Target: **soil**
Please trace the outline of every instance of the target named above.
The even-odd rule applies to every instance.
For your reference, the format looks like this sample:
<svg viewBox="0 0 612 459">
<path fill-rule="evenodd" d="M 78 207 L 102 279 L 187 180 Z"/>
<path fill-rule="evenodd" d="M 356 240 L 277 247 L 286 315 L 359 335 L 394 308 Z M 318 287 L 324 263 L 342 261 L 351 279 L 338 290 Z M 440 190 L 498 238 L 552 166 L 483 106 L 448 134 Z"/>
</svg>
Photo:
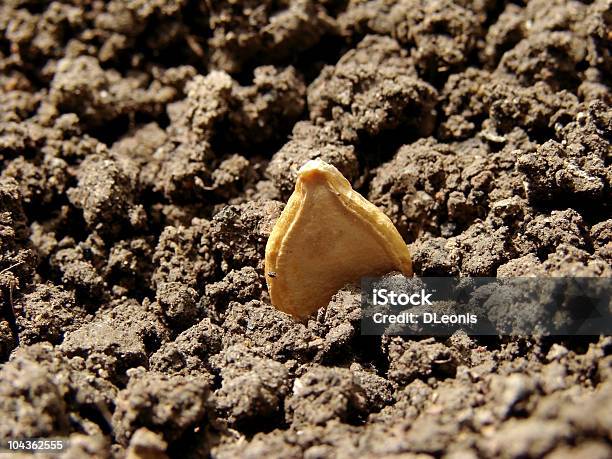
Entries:
<svg viewBox="0 0 612 459">
<path fill-rule="evenodd" d="M 314 318 L 301 324 L 270 306 L 262 270 L 265 242 L 292 189 L 298 166 L 317 156 L 337 166 L 356 187 L 391 218 L 411 248 L 416 276 L 612 276 L 612 34 L 611 0 L 466 1 L 462 0 L 334 0 L 236 1 L 146 0 L 134 2 L 5 0 L 0 11 L 0 438 L 69 437 L 72 441 L 63 457 L 130 458 L 383 457 L 468 459 L 477 458 L 606 458 L 612 456 L 612 337 L 521 338 L 454 336 L 430 338 L 360 336 L 360 291 L 347 286 Z"/>
</svg>

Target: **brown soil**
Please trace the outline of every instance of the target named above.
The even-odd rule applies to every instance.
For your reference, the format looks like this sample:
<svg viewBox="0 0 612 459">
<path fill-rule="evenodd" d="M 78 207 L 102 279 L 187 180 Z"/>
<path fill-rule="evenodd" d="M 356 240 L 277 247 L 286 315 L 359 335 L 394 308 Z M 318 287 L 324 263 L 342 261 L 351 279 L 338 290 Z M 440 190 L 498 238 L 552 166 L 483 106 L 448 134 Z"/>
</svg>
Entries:
<svg viewBox="0 0 612 459">
<path fill-rule="evenodd" d="M 337 166 L 357 188 L 390 217 L 410 246 L 417 275 L 507 276 L 612 276 L 612 122 L 611 95 L 612 3 L 608 0 L 465 1 L 461 0 L 304 0 L 266 1 L 112 0 L 108 2 L 5 0 L 0 7 L 0 438 L 69 437 L 73 440 L 66 457 L 210 457 L 226 458 L 285 457 L 526 458 L 606 458 L 612 456 L 612 337 L 517 339 L 456 335 L 446 338 L 365 337 L 359 334 L 359 291 L 341 290 L 326 308 L 306 323 L 298 323 L 269 306 L 262 269 L 265 241 L 292 188 L 296 170 L 307 159 L 319 157 Z"/>
</svg>

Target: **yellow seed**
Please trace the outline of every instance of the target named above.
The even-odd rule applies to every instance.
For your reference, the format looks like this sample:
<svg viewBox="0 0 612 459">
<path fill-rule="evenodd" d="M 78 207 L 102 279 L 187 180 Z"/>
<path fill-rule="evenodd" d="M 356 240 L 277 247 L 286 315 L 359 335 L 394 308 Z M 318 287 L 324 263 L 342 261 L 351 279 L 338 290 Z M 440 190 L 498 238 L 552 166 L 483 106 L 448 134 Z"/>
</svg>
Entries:
<svg viewBox="0 0 612 459">
<path fill-rule="evenodd" d="M 391 221 L 375 206 L 354 190 L 346 178 L 333 166 L 319 159 L 309 161 L 299 170 L 295 189 L 273 229 L 266 246 L 265 264 L 266 278 L 272 305 L 302 321 L 327 304 L 333 295 L 346 284 L 357 282 L 364 276 L 378 275 L 397 270 L 409 276 L 413 274 L 408 248 Z"/>
</svg>

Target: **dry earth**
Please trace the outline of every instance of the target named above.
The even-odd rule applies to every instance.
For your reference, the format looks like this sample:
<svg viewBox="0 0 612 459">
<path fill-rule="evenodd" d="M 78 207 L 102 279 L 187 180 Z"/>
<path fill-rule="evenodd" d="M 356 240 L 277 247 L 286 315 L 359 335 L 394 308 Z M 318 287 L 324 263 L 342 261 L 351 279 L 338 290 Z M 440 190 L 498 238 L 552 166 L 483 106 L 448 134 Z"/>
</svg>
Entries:
<svg viewBox="0 0 612 459">
<path fill-rule="evenodd" d="M 359 291 L 342 289 L 325 309 L 306 323 L 298 323 L 269 306 L 262 269 L 264 243 L 292 188 L 298 166 L 316 156 L 338 167 L 358 189 L 390 217 L 410 245 L 417 275 L 506 276 L 612 276 L 612 216 L 611 1 L 323 0 L 210 1 L 170 0 L 55 1 L 3 0 L 0 11 L 0 438 L 71 437 L 66 458 L 148 457 L 283 458 L 379 457 L 471 459 L 476 458 L 607 458 L 612 456 L 612 337 L 517 339 L 455 335 L 445 338 L 364 337 L 359 334 Z"/>
</svg>

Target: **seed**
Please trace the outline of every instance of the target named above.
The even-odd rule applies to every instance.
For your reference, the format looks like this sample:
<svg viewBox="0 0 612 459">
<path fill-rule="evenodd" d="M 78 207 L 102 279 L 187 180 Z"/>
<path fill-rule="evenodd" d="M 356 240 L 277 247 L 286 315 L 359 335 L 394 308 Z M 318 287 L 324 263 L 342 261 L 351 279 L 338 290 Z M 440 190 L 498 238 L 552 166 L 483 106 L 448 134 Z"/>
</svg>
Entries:
<svg viewBox="0 0 612 459">
<path fill-rule="evenodd" d="M 357 282 L 363 277 L 378 275 L 397 270 L 408 276 L 412 275 L 411 259 L 407 246 L 389 218 L 376 207 L 353 189 L 348 181 L 335 167 L 317 159 L 309 161 L 299 170 L 295 189 L 273 229 L 266 246 L 265 263 L 265 273 L 275 273 L 266 277 L 271 302 L 278 309 L 291 315 L 299 320 L 304 320 L 320 308 L 326 306 L 333 295 L 346 284 Z"/>
</svg>

